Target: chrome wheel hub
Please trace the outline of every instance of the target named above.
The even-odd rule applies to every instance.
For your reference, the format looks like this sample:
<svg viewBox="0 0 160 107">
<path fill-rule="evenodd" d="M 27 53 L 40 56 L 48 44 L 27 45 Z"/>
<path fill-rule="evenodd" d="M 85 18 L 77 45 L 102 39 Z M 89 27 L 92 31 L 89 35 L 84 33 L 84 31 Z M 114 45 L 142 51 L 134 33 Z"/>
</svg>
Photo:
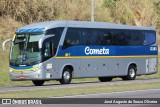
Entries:
<svg viewBox="0 0 160 107">
<path fill-rule="evenodd" d="M 63 76 L 65 80 L 69 80 L 70 78 L 70 73 L 67 71 L 65 71 L 63 75 Z"/>
<path fill-rule="evenodd" d="M 132 79 L 135 75 L 135 70 L 134 69 L 130 69 L 130 73 L 129 74 Z"/>
</svg>

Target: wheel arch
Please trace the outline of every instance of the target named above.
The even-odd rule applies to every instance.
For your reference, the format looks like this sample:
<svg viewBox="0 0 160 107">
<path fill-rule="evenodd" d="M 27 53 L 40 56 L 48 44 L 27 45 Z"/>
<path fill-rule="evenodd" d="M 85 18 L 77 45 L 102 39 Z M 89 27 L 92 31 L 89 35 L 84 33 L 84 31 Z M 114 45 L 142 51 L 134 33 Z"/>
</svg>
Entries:
<svg viewBox="0 0 160 107">
<path fill-rule="evenodd" d="M 128 73 L 128 69 L 130 66 L 134 66 L 137 73 L 137 64 L 134 62 L 130 62 L 127 67 L 126 70 L 126 75 Z"/>
<path fill-rule="evenodd" d="M 61 69 L 60 77 L 62 78 L 62 74 L 64 69 L 67 68 L 69 68 L 71 71 L 73 77 L 74 69 L 74 68 L 72 64 L 69 63 L 64 65 L 63 66 Z"/>
</svg>

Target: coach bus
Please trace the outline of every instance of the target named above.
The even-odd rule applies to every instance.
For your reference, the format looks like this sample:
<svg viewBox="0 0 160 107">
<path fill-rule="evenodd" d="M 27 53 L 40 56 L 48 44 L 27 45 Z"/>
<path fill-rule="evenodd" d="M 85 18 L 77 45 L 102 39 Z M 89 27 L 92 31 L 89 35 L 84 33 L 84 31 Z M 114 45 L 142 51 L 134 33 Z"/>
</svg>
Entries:
<svg viewBox="0 0 160 107">
<path fill-rule="evenodd" d="M 58 80 L 62 84 L 69 84 L 73 78 L 90 78 L 97 77 L 102 82 L 111 81 L 113 78 L 118 77 L 122 78 L 124 80 L 133 80 L 139 75 L 147 75 L 157 73 L 158 69 L 158 50 L 156 33 L 156 29 L 151 27 L 142 27 L 117 24 L 102 22 L 76 21 L 46 21 L 48 22 L 43 22 L 31 24 L 21 28 L 16 31 L 12 39 L 10 54 L 10 62 L 9 60 L 10 68 L 9 73 L 10 79 L 14 81 L 21 80 L 32 80 L 33 84 L 37 86 L 43 85 L 45 81 L 52 80 Z M 5 48 L 5 43 L 10 40 L 3 42 L 3 48 Z"/>
</svg>

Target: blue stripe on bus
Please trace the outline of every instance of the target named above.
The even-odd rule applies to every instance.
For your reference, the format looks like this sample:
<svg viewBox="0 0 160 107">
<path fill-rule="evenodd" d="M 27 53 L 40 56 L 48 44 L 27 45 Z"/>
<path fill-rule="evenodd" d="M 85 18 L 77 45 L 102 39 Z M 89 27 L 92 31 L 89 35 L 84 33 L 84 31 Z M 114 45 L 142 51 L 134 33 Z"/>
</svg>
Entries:
<svg viewBox="0 0 160 107">
<path fill-rule="evenodd" d="M 89 49 L 101 49 L 106 48 L 104 49 L 109 49 L 109 54 L 103 54 L 99 55 L 101 54 L 87 55 L 85 53 L 85 49 L 87 46 L 71 46 L 71 47 L 64 49 L 63 50 L 61 45 L 59 48 L 59 50 L 57 56 L 65 56 L 66 53 L 69 53 L 70 56 L 128 56 L 143 55 L 158 55 L 158 47 L 156 46 L 88 46 L 89 47 L 91 48 Z M 153 47 L 153 51 L 152 49 Z"/>
<path fill-rule="evenodd" d="M 45 28 L 33 28 L 31 29 L 19 29 L 15 32 L 18 33 L 24 33 L 37 32 L 41 32 L 45 31 Z"/>
<path fill-rule="evenodd" d="M 11 68 L 16 69 L 29 69 L 34 67 L 32 66 L 17 66 L 19 67 L 14 66 L 10 66 Z"/>
</svg>

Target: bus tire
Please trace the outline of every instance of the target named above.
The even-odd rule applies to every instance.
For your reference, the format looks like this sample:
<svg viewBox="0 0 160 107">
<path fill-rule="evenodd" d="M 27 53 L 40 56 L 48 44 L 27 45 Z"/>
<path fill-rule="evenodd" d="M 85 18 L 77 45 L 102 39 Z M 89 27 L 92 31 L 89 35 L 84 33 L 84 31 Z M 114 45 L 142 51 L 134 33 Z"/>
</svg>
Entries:
<svg viewBox="0 0 160 107">
<path fill-rule="evenodd" d="M 136 68 L 133 66 L 129 66 L 128 71 L 128 72 L 127 76 L 122 77 L 122 80 L 135 80 L 136 76 Z"/>
<path fill-rule="evenodd" d="M 97 78 L 101 81 L 99 82 L 107 82 L 112 81 L 113 77 L 99 77 Z"/>
<path fill-rule="evenodd" d="M 45 81 L 43 80 L 32 80 L 33 84 L 36 86 L 42 86 L 43 85 Z"/>
<path fill-rule="evenodd" d="M 68 68 L 64 68 L 62 75 L 62 78 L 58 81 L 62 84 L 70 84 L 70 83 L 72 79 L 72 74 L 70 69 Z"/>
</svg>

